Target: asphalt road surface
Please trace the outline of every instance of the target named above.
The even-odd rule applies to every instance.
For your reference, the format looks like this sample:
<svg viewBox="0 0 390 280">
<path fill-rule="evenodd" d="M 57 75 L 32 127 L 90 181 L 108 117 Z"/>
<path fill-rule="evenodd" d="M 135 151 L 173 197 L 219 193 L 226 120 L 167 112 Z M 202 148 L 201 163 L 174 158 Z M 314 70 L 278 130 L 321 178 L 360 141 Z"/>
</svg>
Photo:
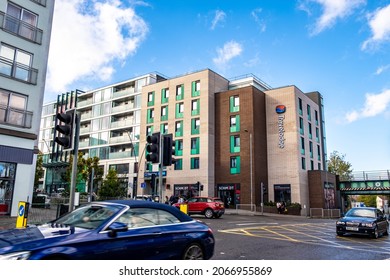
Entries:
<svg viewBox="0 0 390 280">
<path fill-rule="evenodd" d="M 216 248 L 213 260 L 220 260 L 381 260 L 390 259 L 390 236 L 382 236 L 378 239 L 362 236 L 348 236 L 338 237 L 335 232 L 335 219 L 312 219 L 304 217 L 284 216 L 255 216 L 226 214 L 219 219 L 207 219 L 201 216 L 194 217 L 208 224 L 213 230 L 216 240 Z"/>
</svg>

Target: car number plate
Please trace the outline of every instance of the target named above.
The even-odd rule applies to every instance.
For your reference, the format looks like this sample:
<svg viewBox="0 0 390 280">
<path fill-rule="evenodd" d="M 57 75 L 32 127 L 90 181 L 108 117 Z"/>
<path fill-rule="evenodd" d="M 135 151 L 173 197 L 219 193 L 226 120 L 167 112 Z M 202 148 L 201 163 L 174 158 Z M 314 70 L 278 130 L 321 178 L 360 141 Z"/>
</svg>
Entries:
<svg viewBox="0 0 390 280">
<path fill-rule="evenodd" d="M 353 231 L 358 231 L 359 230 L 358 227 L 346 227 L 346 230 Z"/>
</svg>

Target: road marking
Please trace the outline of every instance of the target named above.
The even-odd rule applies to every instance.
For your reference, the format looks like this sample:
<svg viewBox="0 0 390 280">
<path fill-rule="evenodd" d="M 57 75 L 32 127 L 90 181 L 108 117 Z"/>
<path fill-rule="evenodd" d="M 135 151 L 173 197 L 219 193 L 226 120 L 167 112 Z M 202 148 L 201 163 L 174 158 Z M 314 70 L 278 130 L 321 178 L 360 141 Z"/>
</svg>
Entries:
<svg viewBox="0 0 390 280">
<path fill-rule="evenodd" d="M 276 225 L 279 223 L 241 223 L 239 224 L 235 224 L 238 226 L 242 226 L 253 225 L 257 224 L 261 225 L 259 224 L 266 225 Z"/>
</svg>

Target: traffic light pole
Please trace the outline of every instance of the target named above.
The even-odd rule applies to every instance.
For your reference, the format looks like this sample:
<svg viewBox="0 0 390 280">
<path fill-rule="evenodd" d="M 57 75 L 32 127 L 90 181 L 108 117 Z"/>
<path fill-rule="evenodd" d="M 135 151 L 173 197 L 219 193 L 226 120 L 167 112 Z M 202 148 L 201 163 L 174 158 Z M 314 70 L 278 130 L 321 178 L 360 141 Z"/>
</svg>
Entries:
<svg viewBox="0 0 390 280">
<path fill-rule="evenodd" d="M 69 208 L 69 212 L 73 211 L 75 206 L 75 201 L 74 203 L 75 197 L 75 193 L 77 174 L 78 153 L 78 152 L 80 121 L 80 117 L 77 112 L 76 110 L 74 114 L 75 120 L 75 127 L 74 140 L 73 138 L 74 143 L 73 156 L 72 171 L 71 178 L 70 193 Z"/>
<path fill-rule="evenodd" d="M 160 203 L 164 203 L 162 183 L 162 174 L 164 153 L 163 144 L 164 137 L 162 133 L 160 135 L 160 139 L 159 143 L 160 147 L 159 160 L 159 182 L 158 187 L 159 189 Z"/>
</svg>

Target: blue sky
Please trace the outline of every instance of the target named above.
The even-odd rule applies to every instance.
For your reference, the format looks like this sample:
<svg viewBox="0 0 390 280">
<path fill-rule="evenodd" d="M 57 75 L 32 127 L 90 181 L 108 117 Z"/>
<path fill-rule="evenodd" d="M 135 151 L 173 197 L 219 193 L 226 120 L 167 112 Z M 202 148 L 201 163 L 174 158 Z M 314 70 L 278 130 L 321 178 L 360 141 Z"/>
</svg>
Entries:
<svg viewBox="0 0 390 280">
<path fill-rule="evenodd" d="M 269 0 L 247 1 L 225 0 L 153 0 L 149 1 L 87 0 L 56 0 L 45 98 L 45 102 L 54 101 L 59 93 L 76 89 L 89 90 L 126 80 L 136 76 L 156 71 L 170 77 L 181 75 L 193 71 L 208 68 L 228 78 L 252 73 L 272 87 L 295 85 L 304 92 L 318 91 L 324 96 L 327 144 L 328 155 L 335 150 L 345 155 L 345 160 L 351 163 L 354 171 L 390 170 L 390 0 Z"/>
</svg>

